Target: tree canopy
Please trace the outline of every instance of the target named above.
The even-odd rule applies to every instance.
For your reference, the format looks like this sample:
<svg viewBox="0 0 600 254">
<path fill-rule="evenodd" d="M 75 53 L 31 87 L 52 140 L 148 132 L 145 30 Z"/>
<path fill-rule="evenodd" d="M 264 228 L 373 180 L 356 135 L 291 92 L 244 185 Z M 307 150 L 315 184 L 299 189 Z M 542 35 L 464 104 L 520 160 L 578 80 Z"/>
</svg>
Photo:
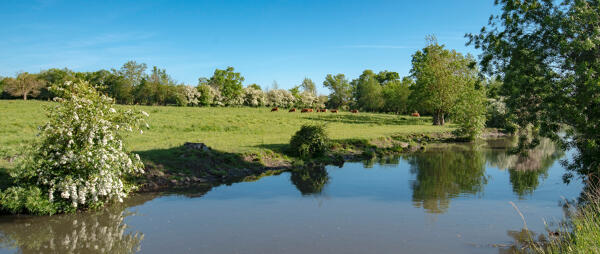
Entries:
<svg viewBox="0 0 600 254">
<path fill-rule="evenodd" d="M 516 1 L 510 0 L 500 0 L 495 3 L 501 6 L 502 14 L 490 17 L 489 25 L 482 28 L 480 33 L 467 35 L 474 46 L 482 50 L 481 65 L 484 71 L 491 75 L 498 75 L 503 83 L 500 93 L 506 97 L 506 104 L 521 129 L 533 129 L 533 134 L 550 137 L 562 144 L 564 148 L 574 148 L 578 150 L 568 168 L 584 175 L 600 172 L 600 110 L 600 86 L 598 73 L 600 73 L 600 31 L 598 27 L 600 20 L 600 2 L 593 0 L 565 0 L 560 4 L 547 0 Z M 540 142 L 536 137 L 531 142 L 519 145 L 523 148 L 532 148 Z M 566 135 L 558 136 L 563 126 L 567 126 Z M 565 179 L 568 180 L 572 175 L 568 174 Z"/>
<path fill-rule="evenodd" d="M 478 79 L 478 71 L 471 56 L 464 56 L 454 50 L 445 49 L 443 45 L 438 44 L 435 37 L 429 37 L 427 46 L 413 54 L 411 74 L 416 81 L 412 93 L 415 106 L 422 111 L 432 113 L 434 125 L 444 125 L 445 121 L 445 116 L 451 111 L 458 101 L 459 95 L 463 93 L 465 88 L 471 88 Z"/>
</svg>

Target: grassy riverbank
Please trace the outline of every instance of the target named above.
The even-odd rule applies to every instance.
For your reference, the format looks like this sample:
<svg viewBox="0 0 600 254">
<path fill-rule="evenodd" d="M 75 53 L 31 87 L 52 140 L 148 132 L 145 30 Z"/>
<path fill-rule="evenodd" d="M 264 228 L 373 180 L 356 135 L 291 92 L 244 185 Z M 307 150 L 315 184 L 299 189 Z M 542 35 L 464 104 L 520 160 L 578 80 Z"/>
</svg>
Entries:
<svg viewBox="0 0 600 254">
<path fill-rule="evenodd" d="M 188 176 L 204 177 L 213 176 L 221 177 L 229 174 L 233 168 L 241 171 L 258 170 L 265 167 L 272 168 L 288 166 L 299 161 L 286 155 L 287 145 L 292 135 L 304 124 L 327 124 L 328 135 L 332 138 L 337 155 L 360 153 L 367 147 L 382 147 L 384 150 L 407 143 L 415 138 L 426 141 L 432 136 L 438 136 L 451 131 L 454 126 L 448 125 L 443 127 L 431 125 L 431 118 L 368 113 L 352 114 L 348 112 L 332 113 L 290 113 L 286 111 L 272 112 L 266 108 L 250 108 L 246 107 L 234 108 L 145 106 L 134 106 L 149 113 L 150 129 L 141 134 L 137 133 L 128 136 L 125 141 L 126 147 L 132 151 L 140 154 L 152 177 L 164 177 L 165 173 L 170 178 L 184 178 Z M 44 107 L 54 105 L 50 102 L 12 100 L 0 100 L 0 110 L 2 118 L 0 122 L 0 168 L 12 167 L 12 162 L 22 148 L 35 138 L 37 128 L 46 121 Z M 213 149 L 210 153 L 199 151 L 190 151 L 181 146 L 186 142 L 202 142 Z M 248 172 L 237 172 L 241 175 L 248 175 Z M 376 152 L 371 149 L 367 153 Z"/>
</svg>

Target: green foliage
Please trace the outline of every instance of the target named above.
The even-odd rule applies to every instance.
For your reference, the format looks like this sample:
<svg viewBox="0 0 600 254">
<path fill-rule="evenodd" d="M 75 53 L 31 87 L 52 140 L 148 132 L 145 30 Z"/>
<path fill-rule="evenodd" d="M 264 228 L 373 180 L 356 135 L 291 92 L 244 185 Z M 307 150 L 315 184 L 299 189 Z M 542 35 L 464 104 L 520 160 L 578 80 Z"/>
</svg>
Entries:
<svg viewBox="0 0 600 254">
<path fill-rule="evenodd" d="M 234 72 L 234 67 L 228 67 L 224 70 L 216 69 L 212 77 L 208 80 L 208 84 L 218 89 L 221 93 L 224 99 L 224 105 L 238 105 L 242 104 L 243 100 L 242 96 L 243 94 L 243 87 L 242 83 L 244 79 L 239 72 Z"/>
<path fill-rule="evenodd" d="M 333 108 L 340 108 L 344 106 L 348 106 L 349 101 L 351 96 L 351 88 L 349 83 L 344 74 L 338 74 L 334 76 L 330 74 L 328 74 L 323 82 L 323 86 L 331 90 L 327 104 L 328 107 Z"/>
<path fill-rule="evenodd" d="M 600 2 L 585 0 L 565 0 L 560 5 L 554 1 L 520 1 L 502 0 L 495 2 L 501 6 L 502 14 L 491 17 L 488 27 L 483 27 L 479 35 L 469 35 L 471 43 L 483 51 L 481 65 L 489 75 L 501 74 L 503 84 L 500 93 L 506 97 L 506 104 L 509 111 L 514 117 L 514 122 L 523 130 L 532 126 L 543 136 L 562 142 L 563 146 L 577 149 L 573 159 L 568 165 L 569 169 L 582 175 L 600 174 L 600 118 L 600 85 L 597 75 L 600 71 L 600 59 L 598 55 L 600 48 L 600 30 L 595 29 L 600 21 Z M 537 139 L 533 139 L 531 144 L 520 145 L 526 148 L 535 145 Z M 558 135 L 566 127 L 566 135 Z M 573 175 L 569 173 L 567 180 Z"/>
<path fill-rule="evenodd" d="M 464 87 L 469 87 L 478 81 L 478 71 L 474 64 L 474 60 L 471 55 L 464 56 L 454 50 L 450 50 L 444 49 L 444 45 L 439 45 L 434 37 L 429 37 L 427 46 L 413 54 L 411 74 L 416 80 L 411 96 L 411 100 L 416 103 L 416 109 L 422 112 L 428 112 L 434 114 L 434 125 L 444 125 L 445 121 L 445 115 L 449 113 L 457 102 Z"/>
<path fill-rule="evenodd" d="M 320 156 L 324 154 L 329 147 L 329 139 L 326 133 L 324 125 L 303 125 L 300 130 L 293 135 L 290 141 L 290 148 L 292 153 L 299 156 L 303 158 L 307 158 Z"/>
<path fill-rule="evenodd" d="M 5 212 L 14 214 L 25 213 L 40 215 L 51 215 L 56 213 L 62 209 L 58 202 L 52 202 L 48 200 L 47 194 L 42 192 L 41 188 L 34 186 L 30 186 L 26 187 L 10 187 L 0 193 L 0 208 Z"/>
<path fill-rule="evenodd" d="M 366 111 L 375 112 L 380 111 L 384 104 L 382 93 L 382 87 L 379 82 L 376 75 L 373 71 L 369 70 L 365 70 L 359 77 L 351 82 L 354 97 L 357 103 L 357 107 L 361 109 Z"/>
<path fill-rule="evenodd" d="M 301 193 L 303 195 L 316 195 L 321 193 L 325 185 L 328 183 L 329 179 L 328 173 L 324 167 L 316 167 L 314 168 L 306 168 L 299 170 L 293 171 L 290 178 L 291 181 Z"/>
<path fill-rule="evenodd" d="M 6 84 L 3 89 L 8 93 L 13 96 L 22 96 L 25 101 L 28 96 L 35 97 L 39 95 L 42 89 L 46 85 L 45 81 L 39 78 L 39 75 L 27 73 L 28 72 L 22 72 L 18 74 L 17 73 L 17 77 L 13 79 L 7 79 L 2 82 Z"/>
<path fill-rule="evenodd" d="M 132 131 L 145 122 L 142 117 L 147 113 L 128 109 L 113 108 L 113 100 L 98 93 L 87 81 L 78 83 L 68 84 L 63 87 L 53 87 L 52 92 L 63 97 L 54 99 L 60 103 L 48 109 L 49 122 L 40 128 L 39 139 L 31 145 L 31 149 L 10 172 L 17 186 L 8 189 L 4 196 L 4 200 L 10 200 L 8 211 L 33 213 L 47 213 L 73 210 L 79 206 L 88 207 L 95 206 L 109 200 L 122 200 L 131 189 L 122 179 L 128 174 L 143 172 L 143 166 L 138 156 L 125 153 L 121 131 Z M 30 200 L 21 198 L 30 193 L 34 199 Z M 53 208 L 45 209 L 41 206 L 52 204 Z M 17 202 L 23 202 L 20 206 Z"/>
<path fill-rule="evenodd" d="M 484 89 L 477 89 L 473 86 L 468 87 L 462 87 L 462 93 L 458 97 L 457 102 L 451 110 L 453 122 L 457 124 L 458 128 L 453 132 L 456 136 L 465 138 L 469 140 L 474 140 L 479 136 L 485 127 L 486 117 L 486 98 Z"/>
<path fill-rule="evenodd" d="M 311 94 L 314 96 L 316 96 L 317 95 L 316 86 L 314 82 L 309 78 L 304 78 L 300 86 L 302 88 L 303 92 Z"/>
<path fill-rule="evenodd" d="M 382 94 L 384 102 L 383 110 L 386 112 L 392 112 L 398 114 L 409 113 L 409 99 L 411 92 L 410 87 L 415 83 L 410 77 L 406 77 L 401 81 L 394 80 L 386 83 L 383 87 Z"/>
<path fill-rule="evenodd" d="M 255 83 L 254 83 L 252 84 L 251 84 L 246 87 L 251 88 L 252 88 L 256 90 L 262 90 L 260 86 Z"/>
<path fill-rule="evenodd" d="M 476 194 L 482 191 L 484 186 L 487 182 L 487 178 L 485 174 L 485 159 L 482 153 L 476 150 L 458 151 L 447 149 L 442 151 L 428 152 L 412 154 L 407 156 L 411 173 L 416 174 L 416 178 L 411 187 L 413 190 L 413 201 L 416 206 L 423 207 L 428 213 L 444 213 L 449 207 L 450 199 L 465 193 Z"/>
<path fill-rule="evenodd" d="M 510 133 L 514 133 L 518 127 L 513 123 L 513 116 L 507 111 L 505 102 L 503 97 L 499 97 L 496 99 L 488 99 L 486 106 L 487 113 L 486 114 L 486 127 L 503 129 Z"/>
<path fill-rule="evenodd" d="M 202 106 L 208 106 L 212 104 L 213 103 L 214 95 L 211 91 L 211 88 L 207 85 L 199 85 L 197 88 L 197 89 L 199 93 L 200 94 L 198 99 L 199 103 L 198 104 Z"/>
</svg>

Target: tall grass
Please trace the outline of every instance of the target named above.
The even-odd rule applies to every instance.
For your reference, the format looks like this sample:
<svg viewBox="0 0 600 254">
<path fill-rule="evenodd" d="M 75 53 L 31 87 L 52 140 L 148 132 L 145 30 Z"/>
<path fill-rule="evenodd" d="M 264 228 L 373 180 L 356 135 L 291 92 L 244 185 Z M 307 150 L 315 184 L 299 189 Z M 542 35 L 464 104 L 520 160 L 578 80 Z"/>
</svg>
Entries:
<svg viewBox="0 0 600 254">
<path fill-rule="evenodd" d="M 585 193 L 585 201 L 578 205 L 570 216 L 570 219 L 559 229 L 557 237 L 551 239 L 545 247 L 538 248 L 539 253 L 600 253 L 600 188 L 593 186 Z"/>
</svg>

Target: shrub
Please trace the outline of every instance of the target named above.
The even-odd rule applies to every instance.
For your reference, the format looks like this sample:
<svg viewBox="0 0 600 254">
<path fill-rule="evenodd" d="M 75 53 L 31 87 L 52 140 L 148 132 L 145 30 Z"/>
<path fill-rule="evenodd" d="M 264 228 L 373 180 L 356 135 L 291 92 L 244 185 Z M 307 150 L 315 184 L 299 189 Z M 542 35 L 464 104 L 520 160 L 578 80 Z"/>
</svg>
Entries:
<svg viewBox="0 0 600 254">
<path fill-rule="evenodd" d="M 314 157 L 323 155 L 327 150 L 329 146 L 329 139 L 326 133 L 324 126 L 320 125 L 303 125 L 299 131 L 295 133 L 292 137 L 290 142 L 290 146 L 292 153 L 301 157 L 305 158 L 310 157 Z"/>
<path fill-rule="evenodd" d="M 49 108 L 49 122 L 40 128 L 39 139 L 32 146 L 31 152 L 22 159 L 10 173 L 17 186 L 2 192 L 2 208 L 11 212 L 25 212 L 39 214 L 46 214 L 74 210 L 79 207 L 95 207 L 109 200 L 121 201 L 131 189 L 123 180 L 126 175 L 143 172 L 143 165 L 138 155 L 130 154 L 125 151 L 122 140 L 122 132 L 137 129 L 141 124 L 145 124 L 144 117 L 147 113 L 130 109 L 122 109 L 114 107 L 112 99 L 99 93 L 87 82 L 65 84 L 65 88 L 53 87 L 54 94 L 60 94 L 62 98 L 54 98 L 60 105 Z M 30 201 L 22 196 L 37 197 Z"/>
<path fill-rule="evenodd" d="M 265 103 L 265 95 L 263 91 L 254 87 L 248 87 L 244 89 L 244 105 L 255 107 L 264 105 Z"/>
<path fill-rule="evenodd" d="M 487 107 L 486 119 L 487 117 L 486 123 L 486 127 L 497 128 L 503 129 L 510 133 L 514 133 L 517 128 L 516 124 L 512 121 L 511 116 L 507 111 L 503 96 L 498 99 L 488 99 Z"/>
<path fill-rule="evenodd" d="M 461 95 L 456 104 L 452 110 L 452 120 L 459 126 L 453 133 L 459 137 L 465 138 L 469 140 L 473 140 L 478 137 L 485 127 L 486 116 L 485 99 L 485 91 L 482 89 L 467 88 Z"/>
</svg>

